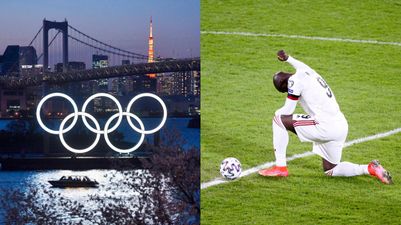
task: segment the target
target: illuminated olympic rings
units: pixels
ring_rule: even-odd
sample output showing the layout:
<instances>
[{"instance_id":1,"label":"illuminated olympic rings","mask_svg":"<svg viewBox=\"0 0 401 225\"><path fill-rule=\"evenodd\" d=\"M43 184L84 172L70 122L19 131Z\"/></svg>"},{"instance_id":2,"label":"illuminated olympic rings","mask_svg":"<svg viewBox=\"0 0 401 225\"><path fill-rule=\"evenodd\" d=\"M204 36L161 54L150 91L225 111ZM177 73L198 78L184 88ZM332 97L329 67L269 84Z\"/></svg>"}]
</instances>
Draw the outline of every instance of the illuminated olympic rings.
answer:
<instances>
[{"instance_id":1,"label":"illuminated olympic rings","mask_svg":"<svg viewBox=\"0 0 401 225\"><path fill-rule=\"evenodd\" d=\"M75 153L86 153L93 149L99 142L101 134L103 134L106 142L109 147L115 151L121 153L129 153L138 149L144 141L145 134L151 134L156 132L164 126L167 118L167 109L165 104L161 98L154 94L148 93L143 93L135 96L128 104L126 112L123 112L122 107L118 100L112 95L105 93L98 93L91 96L84 102L81 112L78 112L78 107L72 98L65 94L61 93L51 93L43 98L38 104L36 112L36 117L39 124L45 131L51 134L59 135L60 140L63 146L68 150ZM65 117L62 121L58 130L53 130L47 127L43 122L40 115L43 104L52 97L61 97L66 99L72 104L74 112ZM132 113L130 113L131 108L135 101L143 97L149 97L153 98L159 102L163 110L163 116L159 125L153 129L149 130L145 130L143 122L139 117ZM127 149L119 149L110 142L108 134L116 130L122 120L123 116L126 116L128 123L132 129L141 134L140 138L137 144L131 148ZM94 143L89 146L89 147L81 149L76 149L67 144L63 135L72 129L75 125L78 119L78 116L82 116L83 124L92 132L96 133L96 137ZM105 97L111 99L117 106L119 112L115 114L108 119L103 130L101 130L98 121L93 116L86 112L86 109L90 101L99 97ZM94 124L96 128L93 128L87 121L86 117L88 117ZM132 122L131 117L139 124L140 128L136 127ZM65 128L67 121L71 119L73 118L72 124ZM117 122L113 127L109 128L112 121L116 119L117 117Z\"/></svg>"}]
</instances>

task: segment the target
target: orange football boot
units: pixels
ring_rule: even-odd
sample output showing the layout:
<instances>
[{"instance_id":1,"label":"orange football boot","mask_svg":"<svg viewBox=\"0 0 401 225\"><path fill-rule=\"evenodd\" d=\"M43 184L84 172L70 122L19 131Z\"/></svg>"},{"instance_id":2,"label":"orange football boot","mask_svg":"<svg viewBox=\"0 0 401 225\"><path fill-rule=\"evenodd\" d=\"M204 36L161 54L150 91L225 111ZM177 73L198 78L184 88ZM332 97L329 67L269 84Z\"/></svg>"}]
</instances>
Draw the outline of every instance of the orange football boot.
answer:
<instances>
[{"instance_id":1,"label":"orange football boot","mask_svg":"<svg viewBox=\"0 0 401 225\"><path fill-rule=\"evenodd\" d=\"M283 167L277 166L275 166L273 167L261 170L258 173L263 176L276 177L287 177L288 175L288 171L286 166L281 166Z\"/></svg>"},{"instance_id":2,"label":"orange football boot","mask_svg":"<svg viewBox=\"0 0 401 225\"><path fill-rule=\"evenodd\" d=\"M382 183L388 184L392 184L392 178L389 172L384 169L381 165L378 160L373 160L368 166L368 170L371 176L377 177Z\"/></svg>"}]
</instances>

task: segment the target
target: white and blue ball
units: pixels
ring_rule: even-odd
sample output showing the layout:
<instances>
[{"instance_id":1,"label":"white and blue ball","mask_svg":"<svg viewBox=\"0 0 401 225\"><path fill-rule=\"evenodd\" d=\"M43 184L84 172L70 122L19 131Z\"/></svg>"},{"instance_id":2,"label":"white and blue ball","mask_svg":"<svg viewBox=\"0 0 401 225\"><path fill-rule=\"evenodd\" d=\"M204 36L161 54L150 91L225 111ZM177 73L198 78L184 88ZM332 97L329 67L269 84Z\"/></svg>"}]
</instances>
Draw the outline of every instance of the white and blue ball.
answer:
<instances>
[{"instance_id":1,"label":"white and blue ball","mask_svg":"<svg viewBox=\"0 0 401 225\"><path fill-rule=\"evenodd\" d=\"M222 176L228 179L233 180L239 177L242 171L241 166L241 164L239 160L235 158L231 157L230 157L223 160L220 166L220 172Z\"/></svg>"}]
</instances>

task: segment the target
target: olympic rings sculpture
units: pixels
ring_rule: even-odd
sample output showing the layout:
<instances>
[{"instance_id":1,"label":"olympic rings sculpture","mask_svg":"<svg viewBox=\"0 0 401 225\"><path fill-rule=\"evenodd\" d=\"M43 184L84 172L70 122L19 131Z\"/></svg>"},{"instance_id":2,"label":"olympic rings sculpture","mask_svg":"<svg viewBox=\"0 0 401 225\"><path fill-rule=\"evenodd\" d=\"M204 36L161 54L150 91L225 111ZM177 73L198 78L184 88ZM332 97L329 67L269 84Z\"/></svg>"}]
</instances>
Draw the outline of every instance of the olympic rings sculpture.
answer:
<instances>
[{"instance_id":1,"label":"olympic rings sculpture","mask_svg":"<svg viewBox=\"0 0 401 225\"><path fill-rule=\"evenodd\" d=\"M65 94L61 93L51 93L44 97L38 104L36 112L36 117L39 124L45 131L51 134L59 135L60 140L63 146L68 150L75 153L85 153L91 151L98 143L102 134L103 134L106 142L109 147L115 151L121 153L129 153L138 149L142 144L144 140L145 134L151 134L156 132L164 126L167 118L167 109L163 100L155 94L148 93L144 93L137 95L133 98L132 98L128 104L126 112L123 112L120 102L112 95L105 93L98 93L91 96L84 102L80 113L76 104L72 98ZM53 130L47 127L43 122L40 115L43 104L49 99L54 97L61 97L66 99L72 104L74 112L65 117L62 121L58 130ZM153 129L149 130L145 130L144 124L140 118L129 111L136 100L144 97L149 97L153 98L159 102L163 110L163 116L159 125ZM123 116L126 116L128 123L132 129L141 134L139 141L136 145L128 149L121 149L115 146L110 142L108 134L116 130L122 120ZM82 116L83 123L88 129L96 134L95 142L86 148L80 149L74 148L67 144L63 135L72 129L75 125L79 116ZM108 119L103 130L101 130L98 121L93 116L86 112L86 109L90 101L99 97L105 97L111 99L116 104L119 111ZM86 117L88 117L94 124L96 128L93 128L87 121ZM65 128L66 122L73 118L72 124ZM131 117L139 124L140 128L136 127L132 122ZM117 122L113 127L109 128L112 121L116 119L117 117Z\"/></svg>"}]
</instances>

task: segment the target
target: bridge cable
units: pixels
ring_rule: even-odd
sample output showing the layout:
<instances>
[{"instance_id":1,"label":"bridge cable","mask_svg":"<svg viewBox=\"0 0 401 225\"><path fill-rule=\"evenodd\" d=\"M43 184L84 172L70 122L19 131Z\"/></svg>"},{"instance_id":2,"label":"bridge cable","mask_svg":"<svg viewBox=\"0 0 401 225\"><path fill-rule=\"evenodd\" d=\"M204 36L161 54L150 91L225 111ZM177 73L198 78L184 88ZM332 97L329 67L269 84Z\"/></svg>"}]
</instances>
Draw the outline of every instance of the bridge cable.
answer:
<instances>
[{"instance_id":1,"label":"bridge cable","mask_svg":"<svg viewBox=\"0 0 401 225\"><path fill-rule=\"evenodd\" d=\"M59 30L57 34L53 37L51 41L49 42L48 47L50 47L55 39L61 31ZM39 61L44 54L42 51L41 55L37 58L37 61Z\"/></svg>"},{"instance_id":2,"label":"bridge cable","mask_svg":"<svg viewBox=\"0 0 401 225\"><path fill-rule=\"evenodd\" d=\"M11 74L13 69L18 65L16 64L20 64L19 63L17 60L16 62L14 62L12 66L10 68L6 75L10 75ZM43 26L42 26L31 41L28 46L31 46L32 44L36 39L39 34L42 30L43 28Z\"/></svg>"},{"instance_id":3,"label":"bridge cable","mask_svg":"<svg viewBox=\"0 0 401 225\"><path fill-rule=\"evenodd\" d=\"M124 54L116 52L111 51L106 49L103 49L92 44L87 43L76 38L70 35L67 36L74 40L88 46L98 50L113 54L121 56L124 56L129 58L142 59L147 59L147 56L136 56Z\"/></svg>"},{"instance_id":4,"label":"bridge cable","mask_svg":"<svg viewBox=\"0 0 401 225\"><path fill-rule=\"evenodd\" d=\"M35 40L41 31L42 31L43 27L44 26L42 26L34 37L31 41L28 46L31 46L32 44Z\"/></svg>"},{"instance_id":5,"label":"bridge cable","mask_svg":"<svg viewBox=\"0 0 401 225\"><path fill-rule=\"evenodd\" d=\"M70 25L67 26L69 27L77 32L90 39L98 43L106 46L110 48L124 52L129 54L134 55L138 57L142 57L147 58L148 56L132 52L121 49L110 45L96 39L78 30Z\"/></svg>"}]
</instances>

